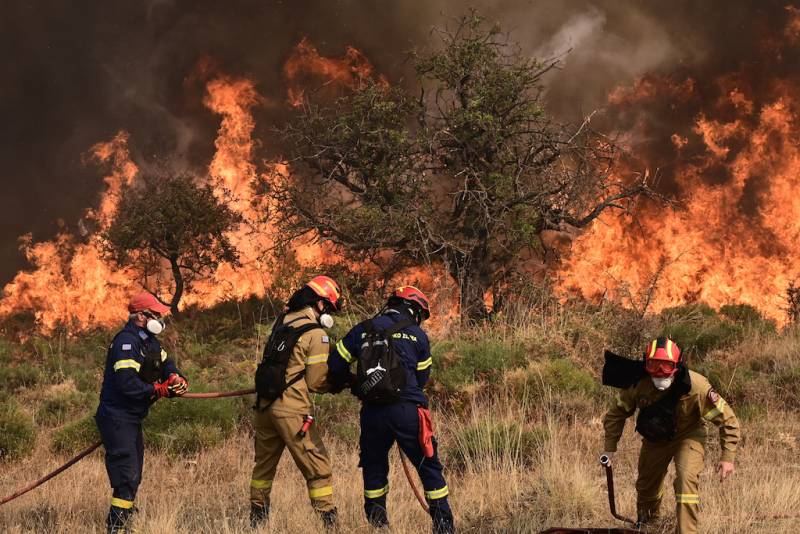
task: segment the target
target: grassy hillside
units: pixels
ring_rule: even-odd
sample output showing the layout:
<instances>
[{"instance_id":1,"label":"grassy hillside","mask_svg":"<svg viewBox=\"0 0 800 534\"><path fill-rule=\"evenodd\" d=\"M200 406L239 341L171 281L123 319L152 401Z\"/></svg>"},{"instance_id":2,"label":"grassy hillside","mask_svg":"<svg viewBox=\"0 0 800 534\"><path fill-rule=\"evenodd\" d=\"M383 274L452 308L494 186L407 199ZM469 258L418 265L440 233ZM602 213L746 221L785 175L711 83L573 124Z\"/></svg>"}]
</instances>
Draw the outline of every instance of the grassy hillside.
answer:
<instances>
[{"instance_id":1,"label":"grassy hillside","mask_svg":"<svg viewBox=\"0 0 800 534\"><path fill-rule=\"evenodd\" d=\"M607 509L603 472L596 462L602 446L602 413L613 392L599 385L603 348L634 355L648 337L669 333L688 354L693 368L707 375L740 416L745 431L734 477L720 486L713 474L719 450L712 430L701 488L704 532L797 532L800 521L767 517L800 510L800 476L796 438L800 432L800 330L780 329L747 306L727 306L717 311L701 304L681 307L643 318L611 304L596 308L578 302L563 304L541 295L483 326L463 329L432 328L434 367L429 390L457 522L462 532L536 532L550 526L614 526ZM138 522L140 533L195 532L247 532L248 488L252 459L249 398L240 399L159 401L146 422L147 459L137 504L142 510ZM23 329L6 327L6 339L0 341L0 494L4 495L47 472L97 437L91 416L96 406L105 352L113 332L99 331L73 338L67 336L18 338ZM269 326L258 305L250 304L189 313L168 328L164 342L190 380L193 391L248 387ZM4 532L100 532L110 493L100 452L44 486L0 508L0 529ZM318 422L333 457L335 497L342 514L342 532L369 532L363 517L357 438L357 403L346 394L316 398ZM318 531L319 526L309 507L301 477L286 454L274 485L272 532ZM393 451L390 504L393 533L428 530L428 519L413 499ZM619 509L629 515L635 514L633 485L639 442L629 423L616 460ZM666 486L664 529L670 528L672 488ZM334 335L342 335L358 318L340 317Z\"/></svg>"}]
</instances>

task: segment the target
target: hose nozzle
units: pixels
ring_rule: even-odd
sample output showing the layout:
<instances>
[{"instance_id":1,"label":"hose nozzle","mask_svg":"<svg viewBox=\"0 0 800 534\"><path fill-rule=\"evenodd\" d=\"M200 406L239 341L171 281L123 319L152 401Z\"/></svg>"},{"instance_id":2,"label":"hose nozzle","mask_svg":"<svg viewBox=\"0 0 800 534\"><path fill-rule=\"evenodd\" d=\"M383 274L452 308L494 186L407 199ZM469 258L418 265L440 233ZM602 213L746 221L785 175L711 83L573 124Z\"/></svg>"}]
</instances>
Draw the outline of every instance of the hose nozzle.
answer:
<instances>
[{"instance_id":1,"label":"hose nozzle","mask_svg":"<svg viewBox=\"0 0 800 534\"><path fill-rule=\"evenodd\" d=\"M610 460L609 456L604 454L600 456L599 461L601 465L605 467L609 465L610 461Z\"/></svg>"}]
</instances>

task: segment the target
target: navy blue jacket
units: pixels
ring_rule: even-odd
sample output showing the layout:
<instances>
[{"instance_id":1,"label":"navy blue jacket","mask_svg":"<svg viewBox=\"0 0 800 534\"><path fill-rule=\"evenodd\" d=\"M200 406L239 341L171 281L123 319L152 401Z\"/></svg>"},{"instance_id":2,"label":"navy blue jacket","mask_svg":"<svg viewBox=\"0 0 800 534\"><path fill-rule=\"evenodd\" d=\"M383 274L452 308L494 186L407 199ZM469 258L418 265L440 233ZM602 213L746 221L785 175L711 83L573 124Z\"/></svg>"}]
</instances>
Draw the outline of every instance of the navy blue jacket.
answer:
<instances>
[{"instance_id":1,"label":"navy blue jacket","mask_svg":"<svg viewBox=\"0 0 800 534\"><path fill-rule=\"evenodd\" d=\"M139 371L144 361L145 355L148 351L159 351L164 362L161 380L165 380L172 373L180 374L172 359L168 358L156 337L130 320L115 337L108 350L97 415L127 420L141 421L147 414L150 406L155 400L155 392L153 384L146 382L140 378Z\"/></svg>"},{"instance_id":2,"label":"navy blue jacket","mask_svg":"<svg viewBox=\"0 0 800 534\"><path fill-rule=\"evenodd\" d=\"M429 378L432 361L428 337L418 325L413 324L404 328L393 335L393 346L400 357L406 370L407 379L406 386L400 395L401 400L427 406L427 399L422 390ZM362 340L365 336L364 323L359 323L346 334L331 350L328 360L328 365L333 383L340 386L346 383L350 376L350 366L360 355ZM400 320L411 319L409 315L390 308L386 313L378 316L372 320L378 329L387 329Z\"/></svg>"}]
</instances>

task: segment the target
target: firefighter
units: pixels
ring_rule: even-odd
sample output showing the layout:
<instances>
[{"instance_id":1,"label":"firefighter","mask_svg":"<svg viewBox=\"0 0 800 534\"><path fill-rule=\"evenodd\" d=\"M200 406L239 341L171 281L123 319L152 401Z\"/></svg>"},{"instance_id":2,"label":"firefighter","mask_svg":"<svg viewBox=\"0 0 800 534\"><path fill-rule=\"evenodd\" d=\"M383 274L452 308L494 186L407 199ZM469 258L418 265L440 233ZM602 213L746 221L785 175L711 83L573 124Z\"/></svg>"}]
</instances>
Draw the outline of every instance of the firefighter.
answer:
<instances>
[{"instance_id":1,"label":"firefighter","mask_svg":"<svg viewBox=\"0 0 800 534\"><path fill-rule=\"evenodd\" d=\"M310 503L328 529L336 525L337 513L333 499L332 474L330 457L314 424L309 424L313 415L312 393L324 393L330 389L327 381L328 367L329 338L324 329L333 326L332 313L339 311L343 302L338 284L328 276L316 276L293 295L288 302L286 313L280 316L273 327L273 337L280 324L305 329L288 352L288 359L281 370L280 387L274 399L261 397L259 372L255 375L258 394L254 418L255 442L255 463L250 484L251 525L254 529L268 519L271 492L278 464L285 447L288 451L307 482ZM268 359L268 351L273 344L267 343L264 361Z\"/></svg>"},{"instance_id":2,"label":"firefighter","mask_svg":"<svg viewBox=\"0 0 800 534\"><path fill-rule=\"evenodd\" d=\"M605 440L605 454L611 457L623 432L625 421L639 408L636 429L643 437L638 466L638 476L636 484L638 520L644 524L651 522L657 517L663 494L663 484L670 462L674 462L676 477L673 485L676 500L677 534L698 533L700 496L699 491L699 479L704 463L707 424L712 423L719 428L721 455L717 470L721 482L734 472L734 460L740 436L739 423L732 409L714 389L705 377L687 368L678 346L671 339L659 338L650 343L644 354L644 376L620 392L604 418Z\"/></svg>"},{"instance_id":3,"label":"firefighter","mask_svg":"<svg viewBox=\"0 0 800 534\"><path fill-rule=\"evenodd\" d=\"M356 325L332 348L329 363L334 388L349 382L362 401L360 416L360 465L362 469L364 489L364 508L367 519L373 527L380 528L388 525L387 503L389 462L388 454L395 441L417 469L423 484L433 523L433 532L439 534L454 533L453 517L448 501L449 490L442 473L443 467L439 460L436 442L432 437L428 404L423 388L430 375L432 361L428 337L419 325L430 316L428 299L418 288L405 286L393 291L383 311L371 320ZM374 329L390 332L392 348L405 375L404 386L394 402L373 403L358 394L355 375L351 375L350 366L364 356L365 341ZM377 376L379 372L387 372L379 363L364 373L367 377ZM421 426L430 435L428 443L421 443Z\"/></svg>"},{"instance_id":4,"label":"firefighter","mask_svg":"<svg viewBox=\"0 0 800 534\"><path fill-rule=\"evenodd\" d=\"M129 320L122 330L116 334L108 349L99 404L95 417L105 450L105 465L113 492L106 521L108 533L120 534L127 532L130 517L134 510L134 502L142 476L144 451L143 444L142 423L154 401L166 397L182 396L188 389L188 383L156 338L164 329L163 317L170 309L162 304L149 292L133 295L128 304Z\"/></svg>"}]
</instances>

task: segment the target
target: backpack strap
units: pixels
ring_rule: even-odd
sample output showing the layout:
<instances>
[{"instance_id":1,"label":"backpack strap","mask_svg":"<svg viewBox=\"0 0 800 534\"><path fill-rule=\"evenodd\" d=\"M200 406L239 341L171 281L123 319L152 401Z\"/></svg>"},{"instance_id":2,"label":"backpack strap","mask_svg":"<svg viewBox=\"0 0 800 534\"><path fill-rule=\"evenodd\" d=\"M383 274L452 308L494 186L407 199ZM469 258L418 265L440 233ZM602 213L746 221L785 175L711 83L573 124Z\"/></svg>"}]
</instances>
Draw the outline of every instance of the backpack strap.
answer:
<instances>
[{"instance_id":1,"label":"backpack strap","mask_svg":"<svg viewBox=\"0 0 800 534\"><path fill-rule=\"evenodd\" d=\"M298 373L298 374L285 384L284 388L281 391L280 395L261 408L261 410L265 409L268 407L278 399L282 397L283 393L296 383L305 377L306 372L305 368ZM315 329L320 328L320 325L313 323L309 323L295 328L295 335L294 344L296 344L300 337L305 333ZM301 318L297 318L284 324L278 325L279 326L287 326ZM257 407L261 398L257 395L255 407Z\"/></svg>"}]
</instances>

